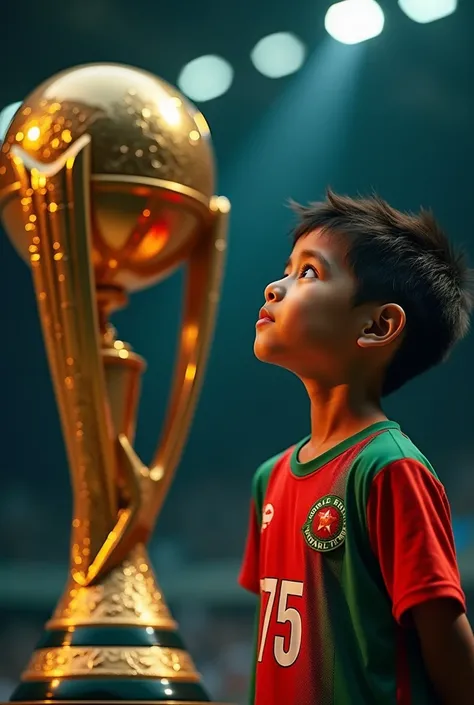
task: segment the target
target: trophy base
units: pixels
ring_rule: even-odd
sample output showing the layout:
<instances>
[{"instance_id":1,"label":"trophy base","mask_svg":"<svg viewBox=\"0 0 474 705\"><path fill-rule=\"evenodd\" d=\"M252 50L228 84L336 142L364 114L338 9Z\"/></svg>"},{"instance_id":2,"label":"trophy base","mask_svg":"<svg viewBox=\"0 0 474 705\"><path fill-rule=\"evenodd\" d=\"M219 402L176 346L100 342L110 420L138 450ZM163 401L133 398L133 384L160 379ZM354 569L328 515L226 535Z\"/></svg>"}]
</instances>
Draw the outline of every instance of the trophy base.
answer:
<instances>
[{"instance_id":1,"label":"trophy base","mask_svg":"<svg viewBox=\"0 0 474 705\"><path fill-rule=\"evenodd\" d=\"M112 570L97 584L81 588L71 580L52 618L49 622L9 702L15 705L154 705L194 705L212 702L187 651L158 586L143 546L137 545L124 562Z\"/></svg>"}]
</instances>

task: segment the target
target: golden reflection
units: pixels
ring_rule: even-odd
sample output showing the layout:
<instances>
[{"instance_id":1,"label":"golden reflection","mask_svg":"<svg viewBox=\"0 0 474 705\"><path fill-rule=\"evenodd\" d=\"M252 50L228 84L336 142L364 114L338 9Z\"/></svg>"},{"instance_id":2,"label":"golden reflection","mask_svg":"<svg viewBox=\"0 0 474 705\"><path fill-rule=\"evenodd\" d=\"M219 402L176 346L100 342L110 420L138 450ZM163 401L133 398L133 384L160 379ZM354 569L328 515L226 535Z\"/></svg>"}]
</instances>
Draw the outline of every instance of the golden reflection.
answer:
<instances>
[{"instance_id":1,"label":"golden reflection","mask_svg":"<svg viewBox=\"0 0 474 705\"><path fill-rule=\"evenodd\" d=\"M192 363L189 363L186 369L185 377L186 381L193 381L196 375L196 365Z\"/></svg>"},{"instance_id":2,"label":"golden reflection","mask_svg":"<svg viewBox=\"0 0 474 705\"><path fill-rule=\"evenodd\" d=\"M30 127L27 132L27 138L30 142L34 142L38 140L41 134L40 128L36 125L31 127Z\"/></svg>"}]
</instances>

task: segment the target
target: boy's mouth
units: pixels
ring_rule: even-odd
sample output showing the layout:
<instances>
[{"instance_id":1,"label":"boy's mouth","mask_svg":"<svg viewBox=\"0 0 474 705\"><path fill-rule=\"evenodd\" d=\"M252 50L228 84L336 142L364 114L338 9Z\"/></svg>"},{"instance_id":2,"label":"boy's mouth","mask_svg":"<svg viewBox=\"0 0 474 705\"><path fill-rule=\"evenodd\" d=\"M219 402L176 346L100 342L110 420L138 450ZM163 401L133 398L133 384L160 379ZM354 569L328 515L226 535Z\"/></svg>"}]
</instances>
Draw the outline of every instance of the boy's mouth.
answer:
<instances>
[{"instance_id":1,"label":"boy's mouth","mask_svg":"<svg viewBox=\"0 0 474 705\"><path fill-rule=\"evenodd\" d=\"M274 318L273 317L268 310L264 307L262 307L259 313L259 318L256 324L258 327L258 325L262 325L266 323L274 322Z\"/></svg>"}]
</instances>

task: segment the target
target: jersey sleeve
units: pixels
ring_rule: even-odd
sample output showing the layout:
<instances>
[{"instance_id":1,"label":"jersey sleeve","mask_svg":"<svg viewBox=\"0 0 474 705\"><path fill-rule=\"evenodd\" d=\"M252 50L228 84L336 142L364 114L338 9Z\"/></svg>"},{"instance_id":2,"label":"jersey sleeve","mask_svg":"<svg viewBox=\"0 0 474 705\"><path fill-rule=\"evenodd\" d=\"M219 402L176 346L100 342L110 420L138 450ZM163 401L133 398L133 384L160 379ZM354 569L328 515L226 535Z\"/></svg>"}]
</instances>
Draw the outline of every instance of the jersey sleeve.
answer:
<instances>
[{"instance_id":1,"label":"jersey sleeve","mask_svg":"<svg viewBox=\"0 0 474 705\"><path fill-rule=\"evenodd\" d=\"M250 512L247 537L243 560L239 577L239 584L244 588L256 594L260 593L259 557L260 539L260 523L257 516L257 508L253 497L250 504Z\"/></svg>"},{"instance_id":2,"label":"jersey sleeve","mask_svg":"<svg viewBox=\"0 0 474 705\"><path fill-rule=\"evenodd\" d=\"M371 485L367 507L367 520L370 543L379 563L386 588L392 601L394 617L399 623L410 609L426 601L438 598L449 598L457 601L464 611L466 609L456 557L450 509L444 489L439 480L418 460L403 458L391 463L377 474Z\"/></svg>"},{"instance_id":3,"label":"jersey sleeve","mask_svg":"<svg viewBox=\"0 0 474 705\"><path fill-rule=\"evenodd\" d=\"M253 478L252 487L252 497L250 507L250 515L248 525L248 531L243 561L239 577L239 584L246 589L256 594L260 594L260 544L262 513L266 491L269 479L273 469L284 453L279 453L262 464L257 470Z\"/></svg>"}]
</instances>

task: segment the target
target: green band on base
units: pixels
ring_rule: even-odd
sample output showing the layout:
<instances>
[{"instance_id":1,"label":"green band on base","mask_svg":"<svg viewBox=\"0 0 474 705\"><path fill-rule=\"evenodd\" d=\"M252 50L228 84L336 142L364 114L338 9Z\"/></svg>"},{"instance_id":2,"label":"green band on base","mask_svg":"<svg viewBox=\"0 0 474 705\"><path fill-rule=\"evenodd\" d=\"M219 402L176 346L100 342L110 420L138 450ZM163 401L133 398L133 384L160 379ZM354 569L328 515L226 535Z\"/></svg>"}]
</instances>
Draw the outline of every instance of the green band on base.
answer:
<instances>
[{"instance_id":1,"label":"green band on base","mask_svg":"<svg viewBox=\"0 0 474 705\"><path fill-rule=\"evenodd\" d=\"M127 646L131 647L156 645L164 647L181 649L185 648L182 639L176 631L160 630L149 627L103 626L82 626L66 630L49 630L44 633L36 648L52 648L65 645L72 646Z\"/></svg>"},{"instance_id":2,"label":"green band on base","mask_svg":"<svg viewBox=\"0 0 474 705\"><path fill-rule=\"evenodd\" d=\"M142 702L146 705L146 701L166 702L212 702L200 684L196 683L166 681L168 680L130 678L122 679L99 679L70 679L57 682L32 681L21 683L11 697L10 702L31 701L39 703L71 700L84 705L92 701L125 701Z\"/></svg>"}]
</instances>

